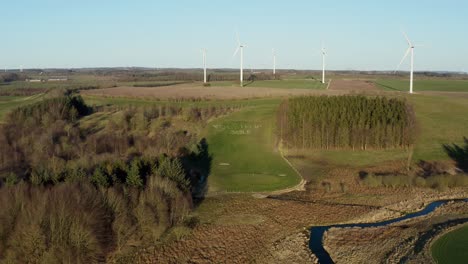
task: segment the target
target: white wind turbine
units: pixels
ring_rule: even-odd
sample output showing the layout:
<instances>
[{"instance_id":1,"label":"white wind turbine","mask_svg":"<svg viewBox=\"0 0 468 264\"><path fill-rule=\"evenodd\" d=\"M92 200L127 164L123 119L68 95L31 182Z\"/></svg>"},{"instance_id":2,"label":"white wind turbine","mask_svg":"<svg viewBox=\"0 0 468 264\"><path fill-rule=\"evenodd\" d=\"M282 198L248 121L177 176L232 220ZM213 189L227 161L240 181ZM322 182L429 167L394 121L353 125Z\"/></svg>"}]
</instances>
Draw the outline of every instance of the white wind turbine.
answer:
<instances>
[{"instance_id":1,"label":"white wind turbine","mask_svg":"<svg viewBox=\"0 0 468 264\"><path fill-rule=\"evenodd\" d=\"M325 81L325 63L326 51L322 42L322 47L321 51L322 55L322 82L324 85Z\"/></svg>"},{"instance_id":2,"label":"white wind turbine","mask_svg":"<svg viewBox=\"0 0 468 264\"><path fill-rule=\"evenodd\" d=\"M240 50L240 86L243 87L243 48L248 47L245 45L241 44L238 33L236 31L237 43L238 45L233 55L234 58Z\"/></svg>"},{"instance_id":3,"label":"white wind turbine","mask_svg":"<svg viewBox=\"0 0 468 264\"><path fill-rule=\"evenodd\" d=\"M203 62L204 76L204 83L207 83L207 75L206 60L206 55L207 51L206 49L202 49Z\"/></svg>"},{"instance_id":4,"label":"white wind turbine","mask_svg":"<svg viewBox=\"0 0 468 264\"><path fill-rule=\"evenodd\" d=\"M273 74L275 77L276 73L276 53L274 48L272 49L273 61Z\"/></svg>"},{"instance_id":5,"label":"white wind turbine","mask_svg":"<svg viewBox=\"0 0 468 264\"><path fill-rule=\"evenodd\" d=\"M408 55L411 53L410 80L410 94L414 93L413 92L413 83L414 77L413 79L414 71L414 50L416 46L412 43L405 32L403 32L403 34L405 37L407 41L409 47L408 48L402 59L395 72L399 70L400 67Z\"/></svg>"}]
</instances>

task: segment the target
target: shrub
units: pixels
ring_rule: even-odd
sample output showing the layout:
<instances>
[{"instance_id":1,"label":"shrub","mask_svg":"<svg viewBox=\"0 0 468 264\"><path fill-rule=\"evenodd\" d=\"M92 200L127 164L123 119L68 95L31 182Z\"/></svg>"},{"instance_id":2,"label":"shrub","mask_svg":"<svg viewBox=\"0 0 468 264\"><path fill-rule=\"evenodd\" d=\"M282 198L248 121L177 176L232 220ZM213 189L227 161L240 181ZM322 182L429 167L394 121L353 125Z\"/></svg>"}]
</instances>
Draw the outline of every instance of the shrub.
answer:
<instances>
[{"instance_id":1,"label":"shrub","mask_svg":"<svg viewBox=\"0 0 468 264\"><path fill-rule=\"evenodd\" d=\"M110 184L107 175L106 175L101 167L97 167L94 171L94 172L91 178L91 182L97 186L100 187L105 187L103 188L109 187Z\"/></svg>"},{"instance_id":2,"label":"shrub","mask_svg":"<svg viewBox=\"0 0 468 264\"><path fill-rule=\"evenodd\" d=\"M130 186L139 188L143 186L143 181L141 175L141 163L139 159L134 159L131 163L129 167L129 169L127 173L126 183Z\"/></svg>"}]
</instances>

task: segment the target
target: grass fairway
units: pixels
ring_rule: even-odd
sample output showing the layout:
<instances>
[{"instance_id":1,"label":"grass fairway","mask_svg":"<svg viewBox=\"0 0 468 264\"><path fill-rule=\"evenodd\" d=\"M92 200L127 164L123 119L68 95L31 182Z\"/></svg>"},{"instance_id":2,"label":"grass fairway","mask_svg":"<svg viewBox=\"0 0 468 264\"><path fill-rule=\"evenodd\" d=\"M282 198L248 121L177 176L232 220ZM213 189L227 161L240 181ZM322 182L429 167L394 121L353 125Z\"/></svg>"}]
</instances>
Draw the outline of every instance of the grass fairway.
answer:
<instances>
[{"instance_id":1,"label":"grass fairway","mask_svg":"<svg viewBox=\"0 0 468 264\"><path fill-rule=\"evenodd\" d=\"M209 124L205 132L209 146L209 150L213 157L212 169L209 181L210 191L247 192L270 191L281 189L293 186L300 182L300 177L295 172L285 161L275 147L275 111L279 101L275 103L266 103L251 107L217 120Z\"/></svg>"},{"instance_id":2,"label":"grass fairway","mask_svg":"<svg viewBox=\"0 0 468 264\"><path fill-rule=\"evenodd\" d=\"M468 225L465 225L464 227L457 229L446 234L440 238L435 241L431 248L433 258L435 259L436 263L441 264L466 264L468 261Z\"/></svg>"},{"instance_id":3,"label":"grass fairway","mask_svg":"<svg viewBox=\"0 0 468 264\"><path fill-rule=\"evenodd\" d=\"M457 92L468 92L468 81L462 80L414 80L414 91L434 91ZM375 84L385 90L392 91L401 91L405 92L409 91L409 77L408 80L377 80Z\"/></svg>"}]
</instances>

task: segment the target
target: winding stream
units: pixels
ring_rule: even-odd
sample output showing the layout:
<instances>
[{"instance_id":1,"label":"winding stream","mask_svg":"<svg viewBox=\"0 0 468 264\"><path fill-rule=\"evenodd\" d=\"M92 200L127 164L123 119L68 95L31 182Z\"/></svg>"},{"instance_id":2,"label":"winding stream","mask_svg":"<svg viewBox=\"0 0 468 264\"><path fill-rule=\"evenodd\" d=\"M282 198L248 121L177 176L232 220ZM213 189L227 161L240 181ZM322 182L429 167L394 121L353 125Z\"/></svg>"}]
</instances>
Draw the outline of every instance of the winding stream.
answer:
<instances>
[{"instance_id":1,"label":"winding stream","mask_svg":"<svg viewBox=\"0 0 468 264\"><path fill-rule=\"evenodd\" d=\"M316 256L321 264L330 264L334 263L327 251L324 249L323 242L323 237L325 232L331 228L339 228L358 227L362 228L373 227L380 227L399 222L405 220L426 215L432 212L437 208L450 202L455 202L459 201L468 202L468 199L451 199L449 200L441 200L430 203L425 208L420 211L412 213L396 218L388 220L378 222L368 223L361 223L341 224L325 226L315 226L311 228L311 232L309 244L309 247Z\"/></svg>"}]
</instances>

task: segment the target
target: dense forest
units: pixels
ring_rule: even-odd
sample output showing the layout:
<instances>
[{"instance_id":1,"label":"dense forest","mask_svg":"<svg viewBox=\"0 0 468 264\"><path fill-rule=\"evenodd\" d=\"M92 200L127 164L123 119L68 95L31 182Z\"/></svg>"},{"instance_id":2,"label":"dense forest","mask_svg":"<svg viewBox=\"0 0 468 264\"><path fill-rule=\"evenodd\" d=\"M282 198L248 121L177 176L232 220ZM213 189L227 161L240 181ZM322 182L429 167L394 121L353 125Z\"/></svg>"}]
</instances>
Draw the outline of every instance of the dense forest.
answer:
<instances>
[{"instance_id":1,"label":"dense forest","mask_svg":"<svg viewBox=\"0 0 468 264\"><path fill-rule=\"evenodd\" d=\"M206 141L197 139L196 131L187 130L209 119L233 110L227 107L207 108L183 108L170 106L138 107L89 107L79 96L69 95L51 98L11 111L0 129L0 174L2 178L0 190L0 259L5 262L38 263L93 263L111 259L118 260L129 255L134 247L179 235L185 229L193 227L197 221L188 215L206 191L211 162Z\"/></svg>"},{"instance_id":2,"label":"dense forest","mask_svg":"<svg viewBox=\"0 0 468 264\"><path fill-rule=\"evenodd\" d=\"M362 96L323 96L319 97L302 97L294 98L284 101L279 108L277 116L278 122L278 134L284 145L289 148L312 149L337 149L341 148L352 149L378 149L407 147L413 143L415 134L415 122L414 113L410 105L402 100L392 98L378 97L371 98Z\"/></svg>"}]
</instances>

